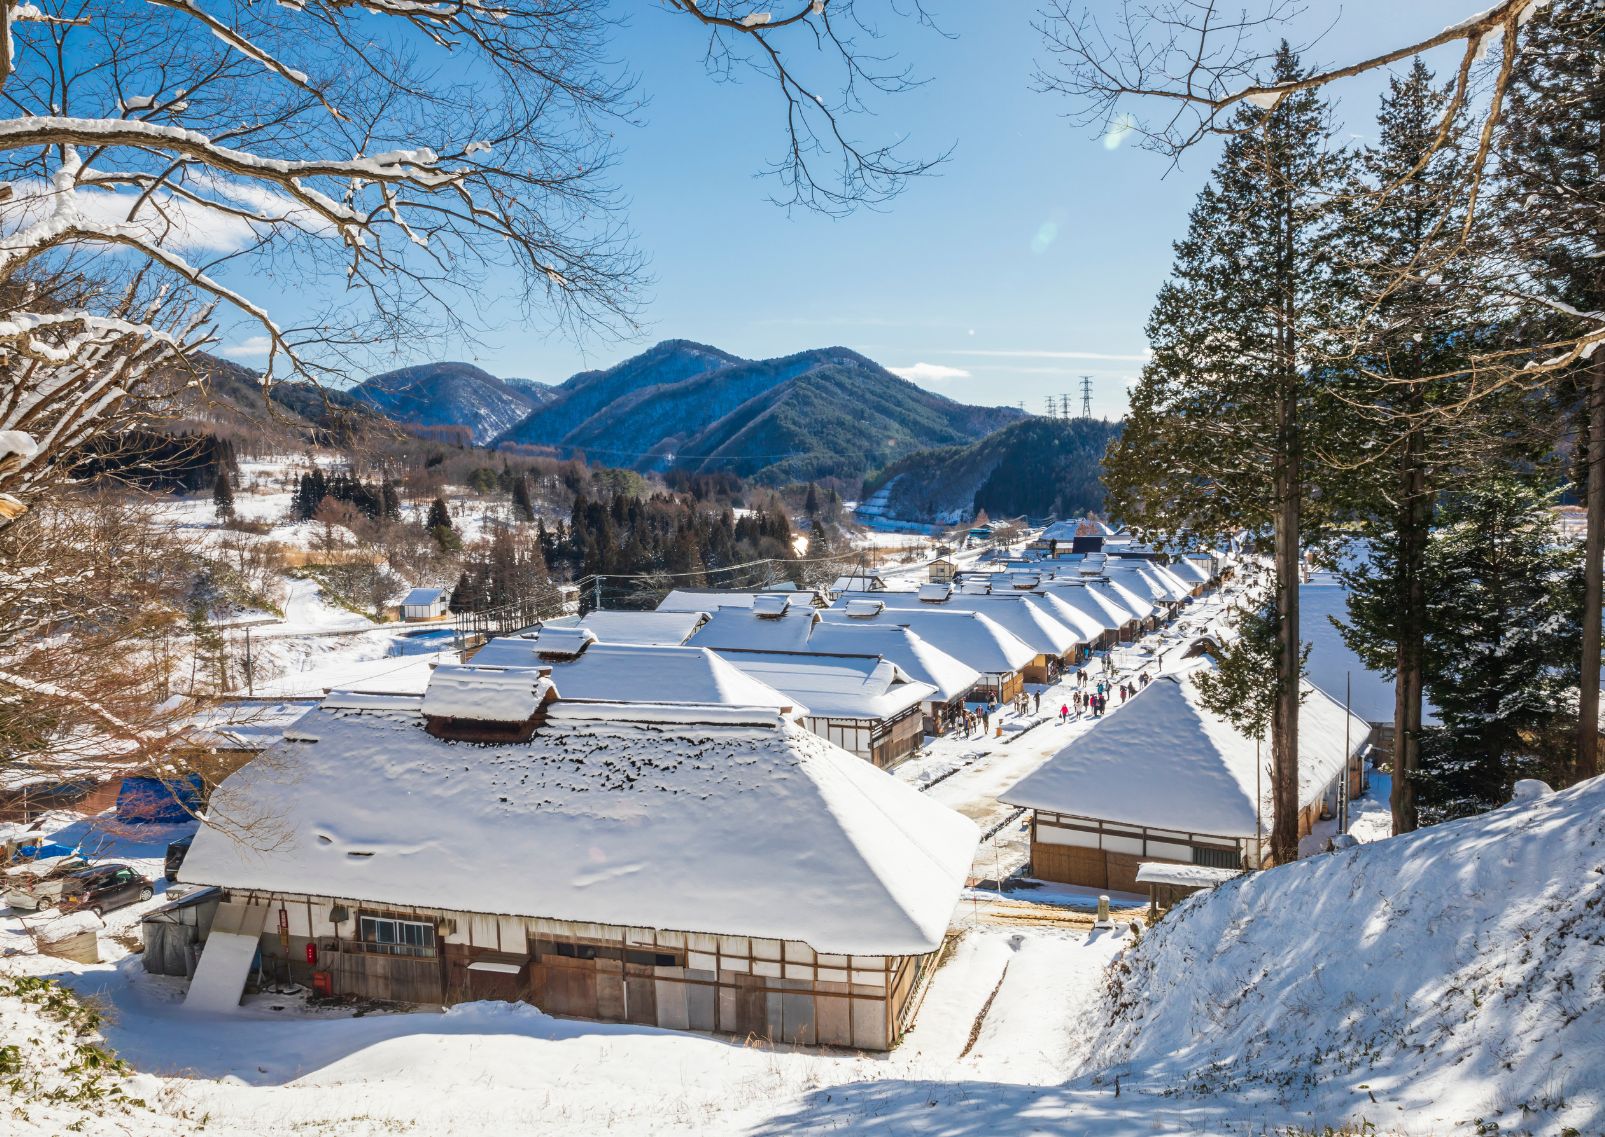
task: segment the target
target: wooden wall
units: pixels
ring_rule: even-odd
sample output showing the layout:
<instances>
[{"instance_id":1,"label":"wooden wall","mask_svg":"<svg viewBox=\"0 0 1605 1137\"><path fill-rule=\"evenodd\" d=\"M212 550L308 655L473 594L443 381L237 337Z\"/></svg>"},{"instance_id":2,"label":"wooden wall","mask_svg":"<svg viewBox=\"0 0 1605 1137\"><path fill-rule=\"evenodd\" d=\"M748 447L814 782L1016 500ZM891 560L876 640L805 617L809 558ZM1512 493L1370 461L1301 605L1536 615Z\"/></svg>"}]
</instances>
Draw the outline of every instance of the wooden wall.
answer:
<instances>
[{"instance_id":1,"label":"wooden wall","mask_svg":"<svg viewBox=\"0 0 1605 1137\"><path fill-rule=\"evenodd\" d=\"M1031 844L1031 872L1036 878L1088 887L1138 893L1147 890L1135 880L1139 866L1146 862L1198 864L1193 850L1205 850L1212 854L1235 855L1242 864L1242 847L1233 838L1125 825L1033 810Z\"/></svg>"},{"instance_id":2,"label":"wooden wall","mask_svg":"<svg viewBox=\"0 0 1605 1137\"><path fill-rule=\"evenodd\" d=\"M490 998L528 1001L554 1015L714 1032L802 1044L884 1050L894 1045L911 1023L913 1009L934 965L936 953L921 957L842 956L818 953L802 942L406 908L369 909L358 902L327 898L270 896L237 892L233 896L270 905L262 954L308 986L314 969L304 961L307 942L318 945L318 969L332 972L333 992L426 1005ZM351 939L363 914L433 923L437 930L437 954L427 957L389 955L361 950ZM516 968L516 972L474 970L471 965L484 960ZM277 909L285 910L289 949L279 939ZM347 917L337 925L329 917L338 905Z\"/></svg>"}]
</instances>

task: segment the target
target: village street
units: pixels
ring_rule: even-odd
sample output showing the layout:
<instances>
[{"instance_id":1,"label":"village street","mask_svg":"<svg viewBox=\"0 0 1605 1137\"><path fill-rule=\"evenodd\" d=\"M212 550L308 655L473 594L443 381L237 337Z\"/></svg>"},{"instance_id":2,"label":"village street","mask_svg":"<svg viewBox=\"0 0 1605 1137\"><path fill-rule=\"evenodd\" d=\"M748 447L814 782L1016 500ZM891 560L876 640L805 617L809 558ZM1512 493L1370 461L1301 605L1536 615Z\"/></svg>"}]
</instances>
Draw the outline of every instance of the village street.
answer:
<instances>
[{"instance_id":1,"label":"village street","mask_svg":"<svg viewBox=\"0 0 1605 1137\"><path fill-rule=\"evenodd\" d=\"M1090 713L1072 714L1066 723L1059 720L1059 707L1071 705L1079 671L1086 672L1086 691L1102 677L1117 691L1122 682L1138 683L1142 672L1154 676L1183 667L1182 652L1200 636L1219 631L1234 602L1246 595L1243 584L1230 583L1183 608L1177 621L1112 649L1114 671L1109 671L1111 652L1097 652L1078 669L1068 671L1053 685L1031 688L1033 696L1040 691L1040 709L1021 717L1006 708L992 719L992 731L968 736L960 729L930 740L919 754L895 770L896 776L924 788L936 800L974 820L984 834L972 871L972 879L998 883L1019 870L1029 857L1029 822L1023 811L1001 803L997 796L1049 759L1071 741L1091 729L1096 721ZM1111 693L1108 716L1126 711L1117 693Z\"/></svg>"}]
</instances>

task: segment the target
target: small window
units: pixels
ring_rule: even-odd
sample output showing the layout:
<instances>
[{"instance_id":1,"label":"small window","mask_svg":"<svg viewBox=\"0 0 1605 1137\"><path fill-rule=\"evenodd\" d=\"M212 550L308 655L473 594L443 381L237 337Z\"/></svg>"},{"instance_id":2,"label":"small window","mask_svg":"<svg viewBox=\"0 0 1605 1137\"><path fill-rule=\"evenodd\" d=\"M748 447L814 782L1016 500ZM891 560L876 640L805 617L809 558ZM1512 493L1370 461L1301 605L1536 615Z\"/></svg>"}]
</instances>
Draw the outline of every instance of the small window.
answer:
<instances>
[{"instance_id":1,"label":"small window","mask_svg":"<svg viewBox=\"0 0 1605 1137\"><path fill-rule=\"evenodd\" d=\"M1203 848L1195 846L1192 849L1192 863L1198 866L1236 870L1242 867L1240 854L1234 849L1225 849Z\"/></svg>"},{"instance_id":2,"label":"small window","mask_svg":"<svg viewBox=\"0 0 1605 1137\"><path fill-rule=\"evenodd\" d=\"M428 923L364 916L359 919L359 938L365 950L389 954L417 956L433 956L435 952L436 938L434 925Z\"/></svg>"}]
</instances>

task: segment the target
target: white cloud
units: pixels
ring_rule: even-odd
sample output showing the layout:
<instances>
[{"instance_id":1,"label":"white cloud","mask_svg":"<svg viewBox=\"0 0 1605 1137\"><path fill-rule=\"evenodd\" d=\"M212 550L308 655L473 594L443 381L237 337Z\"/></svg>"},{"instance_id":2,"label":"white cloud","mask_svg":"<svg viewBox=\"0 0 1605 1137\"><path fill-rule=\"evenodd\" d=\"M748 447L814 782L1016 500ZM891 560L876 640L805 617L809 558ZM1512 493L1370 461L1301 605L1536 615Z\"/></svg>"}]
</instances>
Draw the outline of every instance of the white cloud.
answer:
<instances>
[{"instance_id":1,"label":"white cloud","mask_svg":"<svg viewBox=\"0 0 1605 1137\"><path fill-rule=\"evenodd\" d=\"M265 334L251 336L239 342L219 348L217 354L230 359L260 359L266 357L272 344L269 337Z\"/></svg>"},{"instance_id":2,"label":"white cloud","mask_svg":"<svg viewBox=\"0 0 1605 1137\"><path fill-rule=\"evenodd\" d=\"M923 362L918 362L911 366L887 368L894 374L911 382L919 383L955 379L969 378L971 373L965 369L943 365Z\"/></svg>"}]
</instances>

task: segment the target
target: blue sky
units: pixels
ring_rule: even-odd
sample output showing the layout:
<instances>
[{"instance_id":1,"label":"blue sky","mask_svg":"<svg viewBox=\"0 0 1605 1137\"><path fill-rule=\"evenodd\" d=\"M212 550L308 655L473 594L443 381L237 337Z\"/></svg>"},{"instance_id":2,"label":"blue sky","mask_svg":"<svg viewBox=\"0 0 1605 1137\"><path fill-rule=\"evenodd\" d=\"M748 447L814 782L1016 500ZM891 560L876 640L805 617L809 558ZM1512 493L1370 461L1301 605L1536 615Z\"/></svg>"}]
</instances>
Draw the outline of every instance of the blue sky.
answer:
<instances>
[{"instance_id":1,"label":"blue sky","mask_svg":"<svg viewBox=\"0 0 1605 1137\"><path fill-rule=\"evenodd\" d=\"M609 365L662 338L688 337L752 358L841 343L896 369L926 365L915 381L967 402L1043 407L1044 396L1079 391L1078 376L1094 376L1094 413L1119 416L1144 352L1143 324L1194 196L1207 176L1214 149L1201 147L1174 170L1165 158L1128 145L1112 146L1067 122L1064 98L1031 90L1033 66L1045 53L1031 24L1036 5L1005 0L926 0L949 39L918 27L891 24L884 42L929 80L924 87L877 102L878 117L855 128L872 139L906 132L919 153L954 152L936 176L919 180L887 207L838 220L778 209L767 200L771 185L754 176L782 143L777 95L754 76L734 85L709 81L701 63L702 38L687 22L631 0L629 24L619 34L616 53L637 72L648 104L640 127L622 129L616 177L631 200L628 217L654 277L640 335L627 342L571 340L522 323L515 305L487 296L488 335L442 354L474 361L496 374L559 381L581 368ZM1463 19L1483 0L1358 0L1345 6L1314 0L1301 31L1333 27L1313 53L1319 62L1349 61ZM1380 80L1344 83L1337 114L1349 130L1369 137ZM424 361L402 352L394 366Z\"/></svg>"}]
</instances>

